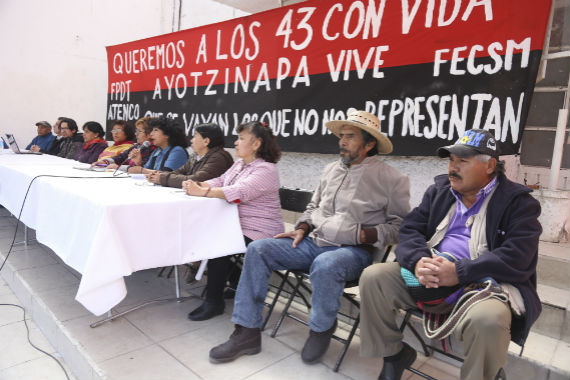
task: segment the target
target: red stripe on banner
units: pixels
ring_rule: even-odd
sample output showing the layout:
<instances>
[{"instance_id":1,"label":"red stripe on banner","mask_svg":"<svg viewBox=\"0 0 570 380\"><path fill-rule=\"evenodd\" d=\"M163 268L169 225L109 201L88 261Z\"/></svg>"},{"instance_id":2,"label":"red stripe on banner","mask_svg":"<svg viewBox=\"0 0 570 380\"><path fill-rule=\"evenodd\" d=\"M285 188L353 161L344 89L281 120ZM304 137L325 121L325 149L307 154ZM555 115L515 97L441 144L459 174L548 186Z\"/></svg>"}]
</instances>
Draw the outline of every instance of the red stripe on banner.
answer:
<instances>
[{"instance_id":1,"label":"red stripe on banner","mask_svg":"<svg viewBox=\"0 0 570 380\"><path fill-rule=\"evenodd\" d=\"M115 94L173 88L195 87L242 82L277 79L277 90L281 80L293 76L300 86L312 74L329 73L333 81L373 69L375 78L381 78L383 68L434 62L433 77L444 74L460 75L464 72L477 75L480 70L510 70L510 56L522 53L522 63L530 51L542 49L550 7L550 1L524 0L511 1L501 0L341 0L335 1L313 0L232 20L114 46L108 47L109 94ZM493 62L485 66L474 66L474 58L490 57ZM446 62L447 73L441 73Z\"/></svg>"}]
</instances>

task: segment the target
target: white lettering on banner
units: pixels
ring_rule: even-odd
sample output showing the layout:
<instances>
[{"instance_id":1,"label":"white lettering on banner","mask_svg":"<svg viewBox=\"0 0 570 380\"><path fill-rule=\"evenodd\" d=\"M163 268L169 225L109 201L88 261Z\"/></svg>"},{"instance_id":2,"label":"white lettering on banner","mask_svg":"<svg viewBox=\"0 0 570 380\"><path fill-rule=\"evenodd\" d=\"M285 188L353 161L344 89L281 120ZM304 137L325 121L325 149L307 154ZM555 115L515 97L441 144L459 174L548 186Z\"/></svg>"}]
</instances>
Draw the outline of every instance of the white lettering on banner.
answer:
<instances>
[{"instance_id":1,"label":"white lettering on banner","mask_svg":"<svg viewBox=\"0 0 570 380\"><path fill-rule=\"evenodd\" d=\"M211 90L211 88L217 76L218 72L218 70L214 69L207 71L207 75L210 75L211 77L210 81L204 93L204 95L213 95L217 94L217 91L215 90Z\"/></svg>"},{"instance_id":2,"label":"white lettering on banner","mask_svg":"<svg viewBox=\"0 0 570 380\"><path fill-rule=\"evenodd\" d=\"M163 114L162 112L154 112L150 110L149 110L145 112L144 117L149 117L158 118L164 115Z\"/></svg>"},{"instance_id":3,"label":"white lettering on banner","mask_svg":"<svg viewBox=\"0 0 570 380\"><path fill-rule=\"evenodd\" d=\"M174 87L176 96L180 99L184 97L187 87L187 83L185 75L180 73L175 76L173 73L170 77L164 76L164 79L167 86L168 92L168 100L171 100L172 96L172 90ZM156 88L155 91L156 93ZM153 97L154 99L154 94Z\"/></svg>"},{"instance_id":4,"label":"white lettering on banner","mask_svg":"<svg viewBox=\"0 0 570 380\"><path fill-rule=\"evenodd\" d=\"M496 139L504 142L508 140L513 143L517 143L520 127L522 106L524 101L524 93L520 93L519 99L514 101L509 96L502 105L501 99L490 94L478 94L464 95L459 97L455 94L436 95L399 99L384 99L377 101L366 101L363 107L357 107L376 115L381 121L381 131L391 137L395 135L397 125L402 125L400 136L412 136L430 140L436 138L455 141L467 128L469 110L475 108L475 120L469 120L469 129L476 126L492 131ZM225 136L237 135L236 126L255 120L266 122L272 129L275 135L285 138L300 136L329 135L330 131L326 128L325 123L331 120L344 120L349 113L355 111L355 106L345 110L332 108L319 111L313 108L299 109L284 108L265 111L261 114L244 112L222 113L183 113L179 115L169 111L168 116L182 119L187 135L191 136L195 126L205 123L214 123L219 124ZM138 118L138 109L134 109L132 104L113 104L109 110L108 119L124 118L130 120ZM148 111L144 115L157 117L163 114Z\"/></svg>"},{"instance_id":5,"label":"white lettering on banner","mask_svg":"<svg viewBox=\"0 0 570 380\"><path fill-rule=\"evenodd\" d=\"M140 117L140 104L129 104L131 103L126 104L114 103L115 104L110 104L107 116L107 120L115 120L119 119L124 120L138 120Z\"/></svg>"},{"instance_id":6,"label":"white lettering on banner","mask_svg":"<svg viewBox=\"0 0 570 380\"><path fill-rule=\"evenodd\" d=\"M378 69L384 62L381 58L381 53L389 50L389 46L383 45L382 46L370 47L363 61L361 61L360 55L357 49L347 50L340 50L338 57L336 57L336 63L332 53L326 54L330 77L333 82L338 82L340 78L341 67L344 65L343 76L342 80L346 81L350 79L350 73L353 72L353 65L356 70L357 78L363 79L372 58L374 55L373 78L383 78L384 74Z\"/></svg>"},{"instance_id":7,"label":"white lettering on banner","mask_svg":"<svg viewBox=\"0 0 570 380\"><path fill-rule=\"evenodd\" d=\"M307 58L306 56L302 56L296 73L292 84L292 88L296 88L297 84L302 83L304 83L306 87L310 87L310 80L309 71L307 63Z\"/></svg>"},{"instance_id":8,"label":"white lettering on banner","mask_svg":"<svg viewBox=\"0 0 570 380\"><path fill-rule=\"evenodd\" d=\"M193 113L189 114L183 113L182 118L184 124L185 132L187 136L193 136L193 131L195 126L206 123L214 123L220 126L220 127L226 136L230 127L229 117L229 113L210 113L205 115L203 114Z\"/></svg>"},{"instance_id":9,"label":"white lettering on banner","mask_svg":"<svg viewBox=\"0 0 570 380\"><path fill-rule=\"evenodd\" d=\"M260 49L259 40L255 34L254 28L259 28L262 24L258 21L254 21L249 25L247 35L248 39L246 40L245 28L243 24L239 24L235 26L232 32L229 51L232 59L237 60L243 57L251 61L258 57ZM227 60L229 56L226 50L223 50L222 43L224 39L222 34L222 30L218 29L216 36L216 60ZM204 45L203 49L199 49L196 61L198 62L198 56L205 55L206 45L207 44L205 35L203 34L200 46ZM248 46L250 41L253 45L253 50Z\"/></svg>"},{"instance_id":10,"label":"white lettering on banner","mask_svg":"<svg viewBox=\"0 0 570 380\"><path fill-rule=\"evenodd\" d=\"M343 37L350 39L356 38L360 35L360 39L367 40L369 37L378 38L386 2L386 0L381 0L377 9L376 6L376 0L369 0L366 9L363 1L354 1L343 17L342 26ZM332 35L328 32L329 25L338 25L341 21L333 14L336 12L342 12L343 8L341 3L336 3L327 12L321 28L322 37L326 40L331 41L336 40L341 34L338 32ZM350 24L353 18L356 22L355 26ZM352 15L357 15L356 19Z\"/></svg>"},{"instance_id":11,"label":"white lettering on banner","mask_svg":"<svg viewBox=\"0 0 570 380\"><path fill-rule=\"evenodd\" d=\"M456 140L467 128L468 109L475 110L474 119L468 128L481 128L492 131L496 139L504 142L508 139L513 143L517 143L520 129L521 115L525 92L521 92L516 107L511 97L507 97L505 102L501 105L501 99L490 94L481 93L468 95L458 98L457 94L445 95L432 95L428 98L422 97L386 100L384 99L377 102L366 101L364 109L369 112L375 114L380 119L383 132L390 136L394 136L395 125L402 125L400 135L404 137L408 135L428 139L438 138L450 140ZM386 132L385 125L384 120L388 120L388 127Z\"/></svg>"},{"instance_id":12,"label":"white lettering on banner","mask_svg":"<svg viewBox=\"0 0 570 380\"><path fill-rule=\"evenodd\" d=\"M304 30L305 36L304 40L299 43L296 42L290 38L293 32L292 27L292 21L293 9L290 9L284 16L279 25L275 34L276 37L283 36L283 48L288 48L290 47L295 50L301 50L307 47L312 40L313 32L312 26L308 22L316 8L314 7L302 7L297 9L297 14L305 14L296 27L297 30Z\"/></svg>"},{"instance_id":13,"label":"white lettering on banner","mask_svg":"<svg viewBox=\"0 0 570 380\"><path fill-rule=\"evenodd\" d=\"M251 39L254 45L254 50L252 54L251 51L249 47L246 48L245 53L245 58L248 60L252 60L256 59L259 53L259 41L254 32L253 33L253 28L255 27L257 28L261 26L261 23L257 21L253 21L249 26L249 27L248 31Z\"/></svg>"},{"instance_id":14,"label":"white lettering on banner","mask_svg":"<svg viewBox=\"0 0 570 380\"><path fill-rule=\"evenodd\" d=\"M402 34L408 34L416 17L421 4L426 2L425 0L415 0L410 11L410 0L401 0L402 10ZM447 0L440 0L440 4L438 12L437 23L438 27L448 26L454 22L459 14L461 4L463 0L454 0L454 7L450 16L445 20L445 13L447 4ZM467 21L475 7L482 6L484 7L485 22L493 21L492 0L470 0L461 18L462 21ZM427 0L425 15L424 24L425 28L431 28L433 20L435 5L435 0Z\"/></svg>"},{"instance_id":15,"label":"white lettering on banner","mask_svg":"<svg viewBox=\"0 0 570 380\"><path fill-rule=\"evenodd\" d=\"M434 56L434 63L433 76L437 78L440 74L442 64L449 62L449 71L451 75L463 75L467 73L474 75L481 74L483 71L488 74L495 74L503 68L507 71L512 70L513 55L517 52L522 53L520 67L525 69L528 65L531 46L531 38L527 37L522 42L518 43L513 40L506 40L506 50L500 42L493 42L486 47L479 45L455 47L451 51L451 60L447 59L450 53L450 49L440 49L435 51ZM486 50L494 64L475 64L477 53ZM501 54L504 50L504 60ZM467 57L467 63L462 63ZM467 54L461 54L469 50Z\"/></svg>"},{"instance_id":16,"label":"white lettering on banner","mask_svg":"<svg viewBox=\"0 0 570 380\"><path fill-rule=\"evenodd\" d=\"M110 88L110 101L117 100L124 101L126 97L126 102L130 101L130 85L132 82L132 80L126 80L128 81L112 82Z\"/></svg>"},{"instance_id":17,"label":"white lettering on banner","mask_svg":"<svg viewBox=\"0 0 570 380\"><path fill-rule=\"evenodd\" d=\"M221 43L221 33L222 31L218 29L217 31L216 50L216 60L223 60L228 59L228 55L226 54L222 54L220 53Z\"/></svg>"},{"instance_id":18,"label":"white lettering on banner","mask_svg":"<svg viewBox=\"0 0 570 380\"><path fill-rule=\"evenodd\" d=\"M155 83L155 87L152 98L153 100L159 98L157 99L162 99L160 82L159 78L156 78Z\"/></svg>"},{"instance_id":19,"label":"white lettering on banner","mask_svg":"<svg viewBox=\"0 0 570 380\"><path fill-rule=\"evenodd\" d=\"M182 73L177 74L176 81L176 94L178 98L184 97L186 93L186 89L177 88L183 83L185 87L188 81L193 89L193 95L203 95L210 96L218 94L218 90L213 87L217 84L220 84L219 76L223 77L223 93L228 94L232 89L233 83L233 93L236 94L240 92L246 93L250 91L250 82L252 85L251 92L256 93L262 90L268 92L272 91L270 76L269 78L270 67L267 62L263 62L259 65L248 64L244 67L236 66L223 68L223 74L217 69L211 69L204 72L190 72L188 80ZM307 87L311 85L307 57L302 55L295 69L295 73L290 87L295 88L302 83ZM280 57L277 63L275 83L275 89L282 89L282 82L290 76L292 65L288 58L284 57ZM174 74L170 77L163 77L168 89L168 100L171 100L171 91L173 87ZM153 95L153 99L160 98L160 81L157 77L155 84L155 91ZM253 76L255 76L255 80L251 81ZM255 68L256 72L251 72ZM375 62L379 62L377 58ZM361 65L359 61L357 65Z\"/></svg>"},{"instance_id":20,"label":"white lettering on banner","mask_svg":"<svg viewBox=\"0 0 570 380\"><path fill-rule=\"evenodd\" d=\"M185 59L183 49L185 46L185 40L179 40L175 42L172 41L166 44L154 45L141 49L135 49L121 53L114 54L113 59L113 70L115 74L129 74L133 73L138 74L146 71L157 70L161 70L165 68L172 68L175 66L180 69L185 65Z\"/></svg>"},{"instance_id":21,"label":"white lettering on banner","mask_svg":"<svg viewBox=\"0 0 570 380\"><path fill-rule=\"evenodd\" d=\"M196 64L199 64L201 58L203 63L207 63L207 52L206 39L206 35L202 34L196 58Z\"/></svg>"}]
</instances>

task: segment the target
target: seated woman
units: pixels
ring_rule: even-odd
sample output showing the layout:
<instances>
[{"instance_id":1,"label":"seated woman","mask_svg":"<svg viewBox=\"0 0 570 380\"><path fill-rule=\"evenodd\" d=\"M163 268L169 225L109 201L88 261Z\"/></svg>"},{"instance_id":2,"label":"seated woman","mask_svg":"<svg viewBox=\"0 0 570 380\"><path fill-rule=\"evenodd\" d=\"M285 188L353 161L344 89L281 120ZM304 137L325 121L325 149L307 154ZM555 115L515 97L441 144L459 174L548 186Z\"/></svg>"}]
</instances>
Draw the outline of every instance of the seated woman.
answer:
<instances>
[{"instance_id":1,"label":"seated woman","mask_svg":"<svg viewBox=\"0 0 570 380\"><path fill-rule=\"evenodd\" d=\"M178 125L173 119L161 117L150 121L150 126L153 128L150 136L152 141L156 148L145 165L140 172L145 174L149 174L156 170L161 171L171 171L179 169L188 159L188 153L186 149L189 145L188 140L184 132L183 128Z\"/></svg>"},{"instance_id":2,"label":"seated woman","mask_svg":"<svg viewBox=\"0 0 570 380\"><path fill-rule=\"evenodd\" d=\"M151 117L145 117L138 120L135 124L135 134L137 143L130 148L115 156L104 158L103 161L108 163L107 169L116 169L120 167L121 170L127 171L133 173L140 173L143 166L147 163L150 156L156 147L152 145L150 136L152 129L149 123L152 119ZM150 145L147 147L143 147L143 144L148 141Z\"/></svg>"},{"instance_id":3,"label":"seated woman","mask_svg":"<svg viewBox=\"0 0 570 380\"><path fill-rule=\"evenodd\" d=\"M106 166L106 163L102 161L108 157L113 157L132 147L134 143L135 136L133 127L124 120L118 120L114 122L111 132L112 132L112 137L114 141L114 145L108 147L100 154L96 163L94 163L98 166Z\"/></svg>"},{"instance_id":4,"label":"seated woman","mask_svg":"<svg viewBox=\"0 0 570 380\"><path fill-rule=\"evenodd\" d=\"M194 128L194 135L191 141L191 146L194 152L186 163L180 169L170 172L166 172L154 171L147 175L148 181L164 186L181 188L183 181L188 180L199 181L203 181L220 176L233 164L233 159L231 155L223 149L224 143L224 137L223 132L219 126L215 124L202 124Z\"/></svg>"},{"instance_id":5,"label":"seated woman","mask_svg":"<svg viewBox=\"0 0 570 380\"><path fill-rule=\"evenodd\" d=\"M239 159L220 177L204 182L197 182L190 180L183 182L183 189L190 195L224 199L229 202L237 204L240 222L246 245L255 240L272 237L284 231L279 195L279 176L276 164L280 157L281 153L271 129L264 124L256 121L239 125L237 130L239 134L235 144L235 154ZM189 314L188 319L195 321L206 320L223 313L225 306L223 295L224 288L230 269L230 256L208 260L208 270L206 299L203 304Z\"/></svg>"},{"instance_id":6,"label":"seated woman","mask_svg":"<svg viewBox=\"0 0 570 380\"><path fill-rule=\"evenodd\" d=\"M98 160L99 155L109 146L104 139L105 132L102 126L98 122L90 121L83 124L83 136L84 144L78 148L73 157L74 160L81 162L90 164Z\"/></svg>"}]
</instances>

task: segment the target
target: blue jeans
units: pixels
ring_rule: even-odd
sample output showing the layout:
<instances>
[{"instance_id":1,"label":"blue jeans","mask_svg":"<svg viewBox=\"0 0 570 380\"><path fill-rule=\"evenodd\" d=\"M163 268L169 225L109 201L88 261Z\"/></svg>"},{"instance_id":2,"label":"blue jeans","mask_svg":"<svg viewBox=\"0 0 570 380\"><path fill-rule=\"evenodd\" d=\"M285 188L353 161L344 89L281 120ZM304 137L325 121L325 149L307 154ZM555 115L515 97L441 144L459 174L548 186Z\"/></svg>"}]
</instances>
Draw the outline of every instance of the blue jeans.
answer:
<instances>
[{"instance_id":1,"label":"blue jeans","mask_svg":"<svg viewBox=\"0 0 570 380\"><path fill-rule=\"evenodd\" d=\"M251 243L248 247L236 295L232 321L237 324L250 328L259 328L262 323L262 311L267 291L269 278L273 270L309 270L312 288L311 307L309 319L309 326L312 331L319 332L325 331L332 327L340 306L340 298L343 292L345 282L358 278L365 267L372 263L372 255L362 248L354 246L346 246L340 247L332 246L320 247L315 244L311 238L305 237L296 248L292 248L292 239L288 238L258 240Z\"/></svg>"}]
</instances>

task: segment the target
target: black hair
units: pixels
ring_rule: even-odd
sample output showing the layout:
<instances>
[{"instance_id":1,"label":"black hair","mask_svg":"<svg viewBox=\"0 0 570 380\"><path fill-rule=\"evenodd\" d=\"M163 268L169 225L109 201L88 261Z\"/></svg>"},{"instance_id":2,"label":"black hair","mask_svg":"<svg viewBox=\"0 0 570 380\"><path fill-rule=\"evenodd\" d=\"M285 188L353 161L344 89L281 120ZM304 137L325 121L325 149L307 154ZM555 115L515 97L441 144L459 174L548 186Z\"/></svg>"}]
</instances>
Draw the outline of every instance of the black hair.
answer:
<instances>
[{"instance_id":1,"label":"black hair","mask_svg":"<svg viewBox=\"0 0 570 380\"><path fill-rule=\"evenodd\" d=\"M83 131L85 131L85 129L89 130L89 131L97 134L100 138L104 137L105 133L105 132L101 124L95 121L87 121L83 126Z\"/></svg>"},{"instance_id":2,"label":"black hair","mask_svg":"<svg viewBox=\"0 0 570 380\"><path fill-rule=\"evenodd\" d=\"M126 136L126 141L133 141L135 140L135 136L134 129L131 124L124 120L117 120L113 122L112 126L118 125L121 126Z\"/></svg>"},{"instance_id":3,"label":"black hair","mask_svg":"<svg viewBox=\"0 0 570 380\"><path fill-rule=\"evenodd\" d=\"M152 128L157 128L161 130L168 138L168 145L173 146L180 146L186 148L190 145L187 137L183 129L174 119L165 117L161 117L151 120L149 123Z\"/></svg>"},{"instance_id":4,"label":"black hair","mask_svg":"<svg viewBox=\"0 0 570 380\"><path fill-rule=\"evenodd\" d=\"M257 138L261 139L261 145L255 156L263 159L268 162L277 163L282 155L279 147L277 144L276 139L271 128L266 123L262 123L258 121L254 121L241 124L236 128L238 133L247 130Z\"/></svg>"},{"instance_id":5,"label":"black hair","mask_svg":"<svg viewBox=\"0 0 570 380\"><path fill-rule=\"evenodd\" d=\"M203 138L209 138L209 142L208 147L210 149L216 147L224 147L224 135L222 130L217 124L211 123L207 124L202 124L195 127L194 131L199 133Z\"/></svg>"},{"instance_id":6,"label":"black hair","mask_svg":"<svg viewBox=\"0 0 570 380\"><path fill-rule=\"evenodd\" d=\"M365 145L370 142L374 142L375 143L373 147L367 152L367 156L374 156L379 154L378 151L378 142L376 138L366 131L362 129L360 129L363 137L364 142L364 146Z\"/></svg>"},{"instance_id":7,"label":"black hair","mask_svg":"<svg viewBox=\"0 0 570 380\"><path fill-rule=\"evenodd\" d=\"M496 166L493 174L496 176L505 175L506 170L505 167L505 161L503 160L499 160L497 157L496 161L497 160Z\"/></svg>"},{"instance_id":8,"label":"black hair","mask_svg":"<svg viewBox=\"0 0 570 380\"><path fill-rule=\"evenodd\" d=\"M61 123L67 123L68 128L72 131L77 131L78 129L77 123L72 119L71 118L63 117L62 116L60 125L61 127Z\"/></svg>"}]
</instances>

